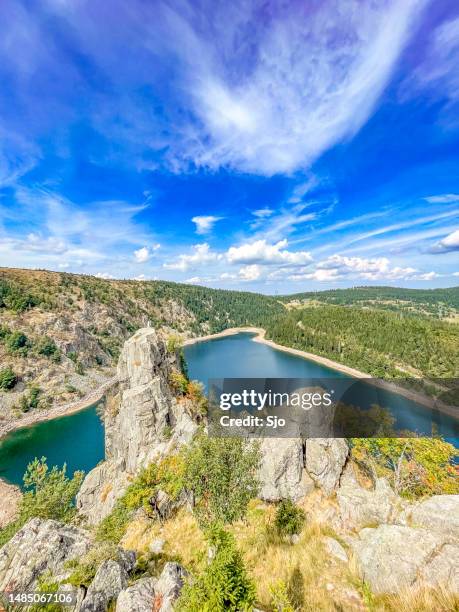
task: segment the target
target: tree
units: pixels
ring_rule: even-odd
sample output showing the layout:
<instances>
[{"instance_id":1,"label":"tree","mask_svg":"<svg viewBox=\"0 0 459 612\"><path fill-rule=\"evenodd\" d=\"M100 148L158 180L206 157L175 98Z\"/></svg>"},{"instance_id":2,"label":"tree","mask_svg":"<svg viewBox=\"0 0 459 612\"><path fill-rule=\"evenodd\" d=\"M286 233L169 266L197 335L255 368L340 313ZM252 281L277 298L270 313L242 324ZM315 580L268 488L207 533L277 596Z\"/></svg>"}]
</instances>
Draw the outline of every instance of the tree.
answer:
<instances>
[{"instance_id":1,"label":"tree","mask_svg":"<svg viewBox=\"0 0 459 612\"><path fill-rule=\"evenodd\" d=\"M237 550L233 535L227 532L220 526L214 525L207 532L207 537L210 548L213 552L213 558L201 574L192 582L185 585L177 605L178 612L240 612L252 610L255 599L255 588L246 571L241 553Z\"/></svg>"},{"instance_id":2,"label":"tree","mask_svg":"<svg viewBox=\"0 0 459 612\"><path fill-rule=\"evenodd\" d=\"M76 470L72 478L67 477L65 463L61 470L56 465L49 470L45 456L40 459L35 458L27 467L23 480L26 491L20 500L17 519L3 530L0 530L0 546L10 539L28 520L34 517L59 520L65 522L71 521L76 511L74 504L74 499L81 485L84 473Z\"/></svg>"},{"instance_id":3,"label":"tree","mask_svg":"<svg viewBox=\"0 0 459 612\"><path fill-rule=\"evenodd\" d=\"M195 513L199 521L203 526L214 522L231 523L241 518L245 515L249 501L257 495L259 489L258 470L261 458L258 444L248 442L239 438L213 438L201 433L193 441L185 457L185 484L193 492L195 501Z\"/></svg>"}]
</instances>

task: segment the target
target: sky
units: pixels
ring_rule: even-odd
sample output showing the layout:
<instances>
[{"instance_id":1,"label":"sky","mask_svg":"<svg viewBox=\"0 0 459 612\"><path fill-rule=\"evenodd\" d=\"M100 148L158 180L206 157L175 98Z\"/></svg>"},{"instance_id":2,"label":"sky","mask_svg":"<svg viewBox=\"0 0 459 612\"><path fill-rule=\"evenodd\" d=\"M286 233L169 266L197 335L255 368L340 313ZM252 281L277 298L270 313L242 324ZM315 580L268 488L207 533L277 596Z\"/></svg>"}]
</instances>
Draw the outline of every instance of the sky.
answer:
<instances>
[{"instance_id":1,"label":"sky","mask_svg":"<svg viewBox=\"0 0 459 612\"><path fill-rule=\"evenodd\" d=\"M0 266L34 268L90 274L105 278L159 279L275 294L365 285L432 288L459 285L459 4L453 0L233 0L1 0L0 11Z\"/></svg>"}]
</instances>

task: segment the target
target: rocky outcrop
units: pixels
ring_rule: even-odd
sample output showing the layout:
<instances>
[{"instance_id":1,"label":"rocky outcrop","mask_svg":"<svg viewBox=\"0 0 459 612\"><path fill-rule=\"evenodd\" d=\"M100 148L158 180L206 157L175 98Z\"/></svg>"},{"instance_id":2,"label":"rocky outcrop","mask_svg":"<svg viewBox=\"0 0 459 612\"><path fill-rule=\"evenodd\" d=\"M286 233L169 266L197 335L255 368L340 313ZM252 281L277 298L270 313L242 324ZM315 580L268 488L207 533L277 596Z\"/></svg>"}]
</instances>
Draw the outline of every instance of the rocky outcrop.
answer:
<instances>
[{"instance_id":1,"label":"rocky outcrop","mask_svg":"<svg viewBox=\"0 0 459 612\"><path fill-rule=\"evenodd\" d=\"M391 522L395 520L402 502L395 494L386 480L382 477L375 480L374 488L366 489L359 484L353 472L353 465L349 464L342 476L340 486L336 493L342 527L346 530L359 530L363 528Z\"/></svg>"},{"instance_id":2,"label":"rocky outcrop","mask_svg":"<svg viewBox=\"0 0 459 612\"><path fill-rule=\"evenodd\" d=\"M186 573L182 566L173 562L168 562L164 567L163 571L158 579L150 578L143 578L121 592L118 597L116 605L116 612L150 612L153 610L156 612L172 612L174 608L174 604L177 600L182 589Z\"/></svg>"},{"instance_id":3,"label":"rocky outcrop","mask_svg":"<svg viewBox=\"0 0 459 612\"><path fill-rule=\"evenodd\" d=\"M111 560L107 560L100 565L83 601L77 612L105 612L111 602L115 601L122 590L127 587L129 574L128 571L132 570L133 565Z\"/></svg>"},{"instance_id":4,"label":"rocky outcrop","mask_svg":"<svg viewBox=\"0 0 459 612\"><path fill-rule=\"evenodd\" d=\"M80 557L89 551L92 544L88 533L80 529L52 520L46 520L34 518L24 525L16 534L0 551L0 592L8 590L26 591L36 589L38 577L48 571L55 576L63 576L69 573L65 568L67 562Z\"/></svg>"},{"instance_id":5,"label":"rocky outcrop","mask_svg":"<svg viewBox=\"0 0 459 612\"><path fill-rule=\"evenodd\" d=\"M85 515L91 525L98 522L113 510L116 499L122 495L133 475L153 461L190 441L198 427L182 404L178 403L171 393L169 379L175 357L168 354L165 343L153 328L144 328L135 333L124 345L118 364L118 389L116 395L109 400L110 408L106 411L105 424L105 446L106 460L87 475L77 498L77 506L81 514Z\"/></svg>"},{"instance_id":6,"label":"rocky outcrop","mask_svg":"<svg viewBox=\"0 0 459 612\"><path fill-rule=\"evenodd\" d=\"M327 495L331 495L336 488L340 480L341 475L349 453L349 448L347 443L344 439L334 438L319 438L307 440L305 446L305 469L314 481Z\"/></svg>"},{"instance_id":7,"label":"rocky outcrop","mask_svg":"<svg viewBox=\"0 0 459 612\"><path fill-rule=\"evenodd\" d=\"M322 489L326 495L331 495L338 485L349 451L346 441L341 439L313 439L303 440L299 438L266 438L261 441L261 448L262 458L259 476L261 483L261 490L260 497L267 501L278 501L284 498L289 498L296 501L311 492L316 486Z\"/></svg>"},{"instance_id":8,"label":"rocky outcrop","mask_svg":"<svg viewBox=\"0 0 459 612\"><path fill-rule=\"evenodd\" d=\"M289 498L295 501L301 498L314 488L314 483L304 469L304 461L303 444L300 439L291 438L267 438L262 440L260 447L262 457L259 475L261 486L260 497L267 501L278 501L284 498Z\"/></svg>"},{"instance_id":9,"label":"rocky outcrop","mask_svg":"<svg viewBox=\"0 0 459 612\"><path fill-rule=\"evenodd\" d=\"M156 608L154 608L155 596L155 588L156 579L152 578L144 578L139 580L121 592L118 597L116 604L116 612L150 612Z\"/></svg>"},{"instance_id":10,"label":"rocky outcrop","mask_svg":"<svg viewBox=\"0 0 459 612\"><path fill-rule=\"evenodd\" d=\"M459 540L459 495L437 495L417 503L411 505L401 514L399 523L415 527L422 527L432 532L454 537Z\"/></svg>"},{"instance_id":11,"label":"rocky outcrop","mask_svg":"<svg viewBox=\"0 0 459 612\"><path fill-rule=\"evenodd\" d=\"M366 528L360 532L359 539L352 544L362 578L367 582L374 593L395 593L405 587L422 585L441 586L459 594L459 542L452 537L432 532L426 529L418 529L397 525L381 525L376 528Z\"/></svg>"}]
</instances>

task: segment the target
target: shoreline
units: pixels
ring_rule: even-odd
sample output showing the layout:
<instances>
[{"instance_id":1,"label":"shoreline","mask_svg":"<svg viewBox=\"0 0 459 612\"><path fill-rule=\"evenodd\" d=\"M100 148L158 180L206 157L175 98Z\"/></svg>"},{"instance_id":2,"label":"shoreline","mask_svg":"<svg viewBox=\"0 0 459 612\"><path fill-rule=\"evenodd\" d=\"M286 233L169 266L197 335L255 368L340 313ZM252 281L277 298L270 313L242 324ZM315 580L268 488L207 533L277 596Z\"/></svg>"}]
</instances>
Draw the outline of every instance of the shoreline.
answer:
<instances>
[{"instance_id":1,"label":"shoreline","mask_svg":"<svg viewBox=\"0 0 459 612\"><path fill-rule=\"evenodd\" d=\"M405 389L393 382L375 378L368 374L325 357L297 349L280 345L271 340L265 339L266 330L254 327L238 327L231 328L215 334L185 340L182 346L189 346L197 343L244 333L252 333L257 335L252 340L266 345L276 350L282 351L325 366L329 368L359 379L368 379L369 384L400 395L427 408L437 410L453 418L458 418L457 412L454 407L448 405L417 392Z\"/></svg>"},{"instance_id":2,"label":"shoreline","mask_svg":"<svg viewBox=\"0 0 459 612\"><path fill-rule=\"evenodd\" d=\"M99 402L103 397L109 388L117 382L116 376L109 379L96 389L77 401L41 411L36 413L31 413L21 418L0 425L0 441L14 431L32 426L39 422L50 420L70 415L88 408L93 404Z\"/></svg>"}]
</instances>

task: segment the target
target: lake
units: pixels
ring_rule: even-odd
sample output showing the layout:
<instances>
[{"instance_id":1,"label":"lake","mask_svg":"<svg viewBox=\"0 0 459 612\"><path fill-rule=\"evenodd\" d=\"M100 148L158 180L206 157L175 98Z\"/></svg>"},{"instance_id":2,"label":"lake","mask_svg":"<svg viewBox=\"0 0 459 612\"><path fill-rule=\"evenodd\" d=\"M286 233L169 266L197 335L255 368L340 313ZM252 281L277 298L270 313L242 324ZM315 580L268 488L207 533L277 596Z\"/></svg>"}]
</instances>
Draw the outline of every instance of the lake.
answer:
<instances>
[{"instance_id":1,"label":"lake","mask_svg":"<svg viewBox=\"0 0 459 612\"><path fill-rule=\"evenodd\" d=\"M13 432L0 443L0 477L15 484L22 484L22 476L28 463L35 457L46 457L49 465L61 465L66 461L68 474L78 469L87 472L104 458L103 426L94 406L74 414L45 422ZM210 378L344 378L343 374L309 360L277 350L252 340L253 334L242 333L184 347L190 378L200 380L206 385ZM390 406L398 424L409 429L429 432L432 421L431 411L401 396L378 389L376 393L379 402ZM439 432L449 439L453 434L455 423L452 418L436 414L436 422Z\"/></svg>"}]
</instances>

